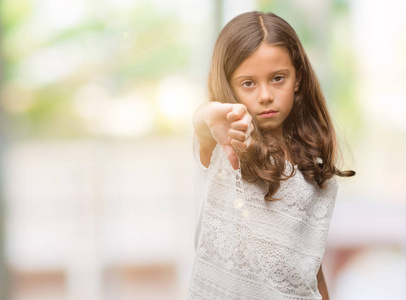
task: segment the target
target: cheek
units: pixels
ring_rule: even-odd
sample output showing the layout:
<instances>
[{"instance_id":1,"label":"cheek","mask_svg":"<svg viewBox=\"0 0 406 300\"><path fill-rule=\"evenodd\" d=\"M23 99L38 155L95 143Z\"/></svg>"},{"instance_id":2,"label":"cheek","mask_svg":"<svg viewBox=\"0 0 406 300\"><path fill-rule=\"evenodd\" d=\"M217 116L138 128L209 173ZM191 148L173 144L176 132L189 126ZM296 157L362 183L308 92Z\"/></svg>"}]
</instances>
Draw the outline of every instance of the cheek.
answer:
<instances>
[{"instance_id":1,"label":"cheek","mask_svg":"<svg viewBox=\"0 0 406 300\"><path fill-rule=\"evenodd\" d=\"M292 109L294 104L294 100L292 96L292 99L289 105L288 109L289 113L290 113Z\"/></svg>"},{"instance_id":2,"label":"cheek","mask_svg":"<svg viewBox=\"0 0 406 300\"><path fill-rule=\"evenodd\" d=\"M294 90L292 89L287 88L287 89L280 90L277 96L284 105L292 105L294 100Z\"/></svg>"},{"instance_id":3,"label":"cheek","mask_svg":"<svg viewBox=\"0 0 406 300\"><path fill-rule=\"evenodd\" d=\"M245 93L239 92L241 93L235 92L234 92L237 98L237 100L238 102L243 104L247 106L248 107L252 105L253 101L253 98L255 101L253 94Z\"/></svg>"},{"instance_id":4,"label":"cheek","mask_svg":"<svg viewBox=\"0 0 406 300\"><path fill-rule=\"evenodd\" d=\"M233 90L235 97L236 95L236 99L239 103L243 103L244 99L242 96L242 95L239 91L239 90L232 87L232 91Z\"/></svg>"},{"instance_id":5,"label":"cheek","mask_svg":"<svg viewBox=\"0 0 406 300\"><path fill-rule=\"evenodd\" d=\"M287 106L288 106L289 111L291 111L293 107L294 103L294 95L295 94L291 95Z\"/></svg>"}]
</instances>

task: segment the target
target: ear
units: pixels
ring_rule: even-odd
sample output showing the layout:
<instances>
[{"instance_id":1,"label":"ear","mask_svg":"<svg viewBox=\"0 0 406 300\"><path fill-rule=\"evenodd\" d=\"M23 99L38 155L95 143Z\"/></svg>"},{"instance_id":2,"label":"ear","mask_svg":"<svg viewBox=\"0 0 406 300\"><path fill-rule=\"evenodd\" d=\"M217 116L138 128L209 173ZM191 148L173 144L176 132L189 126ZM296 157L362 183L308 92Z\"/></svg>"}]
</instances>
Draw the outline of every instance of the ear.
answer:
<instances>
[{"instance_id":1,"label":"ear","mask_svg":"<svg viewBox=\"0 0 406 300\"><path fill-rule=\"evenodd\" d=\"M294 92L297 92L300 86L300 83L302 76L301 72L298 72L296 76L296 81L294 87Z\"/></svg>"}]
</instances>

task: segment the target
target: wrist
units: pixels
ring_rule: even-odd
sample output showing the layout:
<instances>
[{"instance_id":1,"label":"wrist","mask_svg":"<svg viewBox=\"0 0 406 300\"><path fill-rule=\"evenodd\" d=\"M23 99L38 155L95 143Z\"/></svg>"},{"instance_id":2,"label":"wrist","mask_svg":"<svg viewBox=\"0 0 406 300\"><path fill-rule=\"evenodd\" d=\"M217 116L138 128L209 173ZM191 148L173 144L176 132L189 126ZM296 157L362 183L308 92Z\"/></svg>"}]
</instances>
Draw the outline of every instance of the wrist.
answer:
<instances>
[{"instance_id":1,"label":"wrist","mask_svg":"<svg viewBox=\"0 0 406 300\"><path fill-rule=\"evenodd\" d=\"M213 106L213 102L208 102L203 104L197 108L194 115L193 122L195 133L198 137L200 141L209 140L213 139L210 128L210 117L211 107Z\"/></svg>"}]
</instances>

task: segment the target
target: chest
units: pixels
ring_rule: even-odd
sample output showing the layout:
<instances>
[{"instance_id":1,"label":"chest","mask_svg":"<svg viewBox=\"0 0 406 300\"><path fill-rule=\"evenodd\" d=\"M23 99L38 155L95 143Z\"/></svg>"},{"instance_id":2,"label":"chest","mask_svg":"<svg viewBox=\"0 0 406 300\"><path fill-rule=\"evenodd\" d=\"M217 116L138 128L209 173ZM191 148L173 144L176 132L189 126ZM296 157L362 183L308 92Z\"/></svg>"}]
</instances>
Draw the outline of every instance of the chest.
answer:
<instances>
[{"instance_id":1,"label":"chest","mask_svg":"<svg viewBox=\"0 0 406 300\"><path fill-rule=\"evenodd\" d=\"M252 207L252 209L265 211L269 214L277 213L285 215L295 220L299 220L311 226L315 226L319 227L329 221L334 207L335 199L337 192L337 185L334 179L328 180L323 189L319 188L317 184L312 182L307 181L299 170L295 170L295 175L287 180L281 182L280 187L274 196L278 200L274 201L265 201L264 198L268 190L268 184L259 182L255 183L243 182L243 195L248 206Z\"/></svg>"}]
</instances>

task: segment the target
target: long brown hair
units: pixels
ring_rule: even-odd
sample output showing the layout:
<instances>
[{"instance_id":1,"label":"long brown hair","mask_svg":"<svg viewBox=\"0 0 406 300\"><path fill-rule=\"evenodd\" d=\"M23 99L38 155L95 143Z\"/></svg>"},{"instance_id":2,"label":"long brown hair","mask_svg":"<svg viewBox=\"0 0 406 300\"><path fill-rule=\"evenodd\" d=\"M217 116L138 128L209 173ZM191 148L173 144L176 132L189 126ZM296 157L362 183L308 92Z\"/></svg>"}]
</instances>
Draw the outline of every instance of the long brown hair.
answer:
<instances>
[{"instance_id":1,"label":"long brown hair","mask_svg":"<svg viewBox=\"0 0 406 300\"><path fill-rule=\"evenodd\" d=\"M243 178L247 181L252 182L262 180L269 183L269 189L264 200L277 200L272 197L279 187L281 180L285 180L294 175L294 167L290 174L285 174L285 150L289 153L292 160L307 180L315 180L321 189L325 181L336 175L346 177L355 175L355 171L341 171L335 166L337 161L337 146L335 133L320 85L299 39L292 27L285 20L271 13L249 12L240 15L231 20L222 30L215 44L208 84L210 101L216 101L228 103L239 103L230 85L230 78L239 65L252 54L263 43L285 47L289 51L293 65L300 79L299 88L295 93L293 107L289 115L283 124L283 141L279 140L265 130L261 130L253 119L255 129L252 134L252 142L248 150L239 152Z\"/></svg>"}]
</instances>

